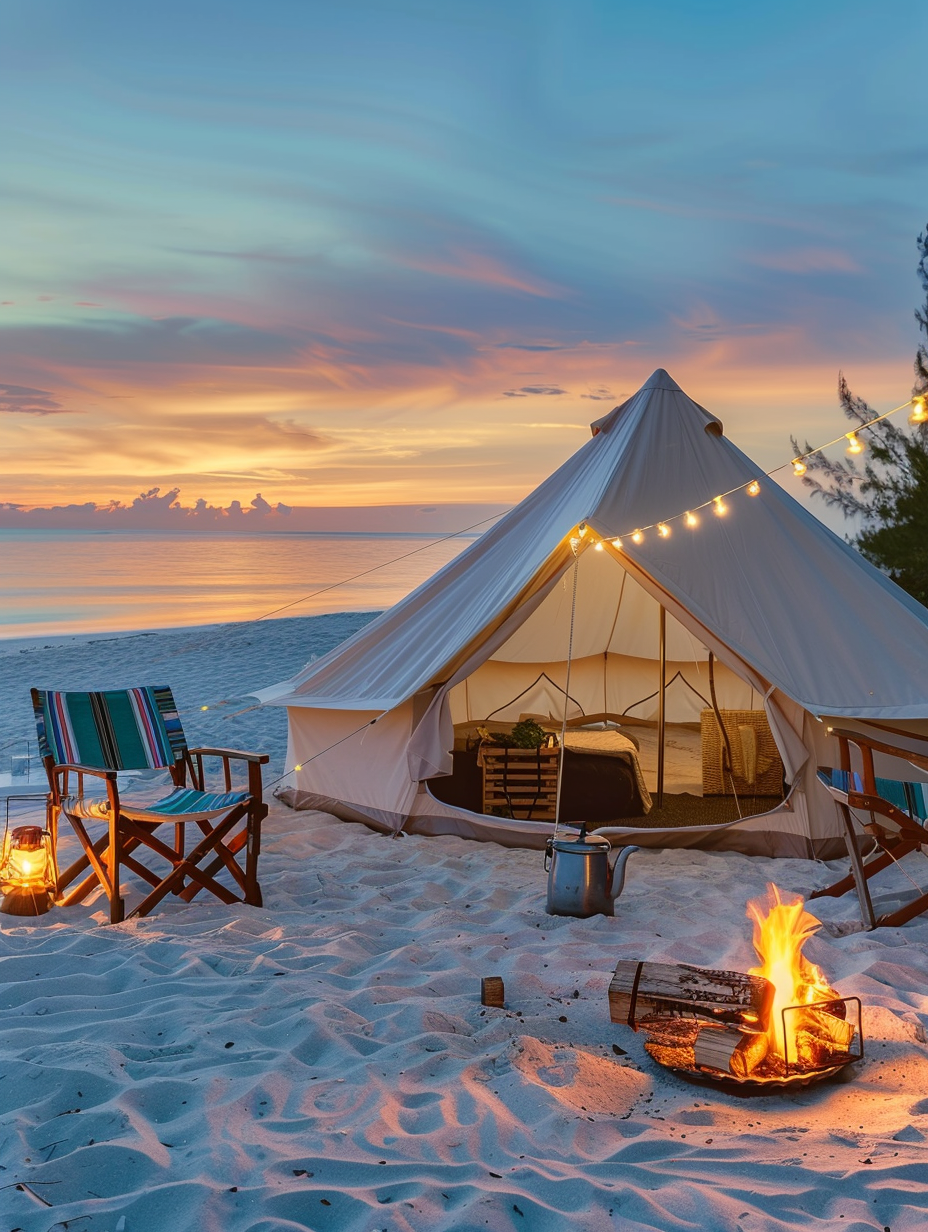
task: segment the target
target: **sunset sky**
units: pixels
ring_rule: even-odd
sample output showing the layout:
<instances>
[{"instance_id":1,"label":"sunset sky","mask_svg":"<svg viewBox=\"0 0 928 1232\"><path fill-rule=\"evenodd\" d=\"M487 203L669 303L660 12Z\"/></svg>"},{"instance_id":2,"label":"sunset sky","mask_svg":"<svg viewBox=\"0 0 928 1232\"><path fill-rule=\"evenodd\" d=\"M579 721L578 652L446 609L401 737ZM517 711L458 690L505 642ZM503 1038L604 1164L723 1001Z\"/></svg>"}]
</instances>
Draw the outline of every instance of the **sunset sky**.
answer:
<instances>
[{"instance_id":1,"label":"sunset sky","mask_svg":"<svg viewBox=\"0 0 928 1232\"><path fill-rule=\"evenodd\" d=\"M916 338L915 238L928 221L928 163L924 87L928 9L922 0L736 3L731 0L376 2L161 0L152 6L103 0L5 0L0 17L0 466L4 500L35 504L128 499L152 486L181 487L184 503L263 497L296 505L516 500L588 438L588 425L663 366L766 468L788 459L790 431L815 443L843 431L835 394L838 368L881 411L908 397Z\"/></svg>"}]
</instances>

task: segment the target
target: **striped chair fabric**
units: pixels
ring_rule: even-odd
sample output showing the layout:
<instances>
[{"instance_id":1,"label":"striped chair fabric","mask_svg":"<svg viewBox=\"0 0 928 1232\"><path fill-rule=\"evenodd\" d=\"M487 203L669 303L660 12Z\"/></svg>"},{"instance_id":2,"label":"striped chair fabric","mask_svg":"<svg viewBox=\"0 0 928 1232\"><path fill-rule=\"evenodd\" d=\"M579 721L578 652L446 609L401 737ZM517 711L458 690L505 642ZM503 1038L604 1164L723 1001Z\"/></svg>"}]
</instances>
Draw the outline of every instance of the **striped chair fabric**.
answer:
<instances>
[{"instance_id":1,"label":"striped chair fabric","mask_svg":"<svg viewBox=\"0 0 928 1232\"><path fill-rule=\"evenodd\" d=\"M928 818L928 784L915 782L875 778L876 794L915 820L923 822ZM818 767L817 777L833 796L840 799L851 793L866 794L862 775L856 772L823 767Z\"/></svg>"},{"instance_id":2,"label":"striped chair fabric","mask_svg":"<svg viewBox=\"0 0 928 1232\"><path fill-rule=\"evenodd\" d=\"M44 758L50 755L56 764L71 763L106 770L140 770L172 767L186 752L187 744L172 692L168 686L145 686L124 690L97 692L64 692L32 689L32 695L40 755Z\"/></svg>"},{"instance_id":3,"label":"striped chair fabric","mask_svg":"<svg viewBox=\"0 0 928 1232\"><path fill-rule=\"evenodd\" d=\"M164 798L146 806L123 802L120 810L122 815L133 820L153 822L177 821L192 822L209 820L226 813L235 805L248 799L249 793L245 791L218 793L203 792L190 788L177 788ZM110 803L106 796L69 796L62 798L61 807L65 813L88 820L108 821L110 817Z\"/></svg>"}]
</instances>

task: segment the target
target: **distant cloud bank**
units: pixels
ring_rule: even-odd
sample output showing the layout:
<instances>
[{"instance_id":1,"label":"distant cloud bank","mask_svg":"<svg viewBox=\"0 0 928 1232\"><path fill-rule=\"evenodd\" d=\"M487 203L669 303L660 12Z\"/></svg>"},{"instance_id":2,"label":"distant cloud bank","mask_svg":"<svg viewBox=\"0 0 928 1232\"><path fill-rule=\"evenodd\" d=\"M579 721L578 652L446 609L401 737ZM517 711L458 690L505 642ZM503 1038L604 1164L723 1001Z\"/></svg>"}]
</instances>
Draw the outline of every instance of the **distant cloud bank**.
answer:
<instances>
[{"instance_id":1,"label":"distant cloud bank","mask_svg":"<svg viewBox=\"0 0 928 1232\"><path fill-rule=\"evenodd\" d=\"M280 502L273 506L259 492L246 507L236 499L227 507L211 505L201 498L191 506L181 504L179 487L163 492L155 486L128 504L117 500L104 505L93 502L47 507L31 507L9 502L0 502L0 529L167 531L198 534L249 533L426 533L446 534L466 530L481 522L480 530L508 507L497 504L402 505L345 507L292 507Z\"/></svg>"}]
</instances>

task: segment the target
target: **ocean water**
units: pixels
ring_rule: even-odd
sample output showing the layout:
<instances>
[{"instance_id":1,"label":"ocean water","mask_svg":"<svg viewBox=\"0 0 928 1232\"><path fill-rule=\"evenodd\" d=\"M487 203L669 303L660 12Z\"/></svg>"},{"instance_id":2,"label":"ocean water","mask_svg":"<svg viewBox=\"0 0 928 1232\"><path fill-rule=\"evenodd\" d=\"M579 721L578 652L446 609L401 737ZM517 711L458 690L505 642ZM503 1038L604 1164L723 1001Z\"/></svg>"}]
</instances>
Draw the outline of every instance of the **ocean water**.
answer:
<instances>
[{"instance_id":1,"label":"ocean water","mask_svg":"<svg viewBox=\"0 0 928 1232\"><path fill-rule=\"evenodd\" d=\"M459 537L437 541L418 535L326 535L298 534L199 536L138 532L4 531L0 531L0 637L153 629L256 619L265 616L301 616L340 611L375 611L391 606L459 553L473 538Z\"/></svg>"}]
</instances>

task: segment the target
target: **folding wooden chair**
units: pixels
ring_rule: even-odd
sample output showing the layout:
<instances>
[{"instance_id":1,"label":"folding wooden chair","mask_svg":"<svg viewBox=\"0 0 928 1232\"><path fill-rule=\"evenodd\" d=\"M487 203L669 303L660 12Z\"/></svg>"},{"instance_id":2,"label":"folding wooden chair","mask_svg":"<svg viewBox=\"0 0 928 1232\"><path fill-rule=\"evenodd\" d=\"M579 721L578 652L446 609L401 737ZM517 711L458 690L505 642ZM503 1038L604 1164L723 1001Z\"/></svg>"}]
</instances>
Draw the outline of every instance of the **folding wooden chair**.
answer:
<instances>
[{"instance_id":1,"label":"folding wooden chair","mask_svg":"<svg viewBox=\"0 0 928 1232\"><path fill-rule=\"evenodd\" d=\"M857 891L863 923L870 928L901 925L928 909L928 893L922 893L896 911L876 918L868 886L869 879L921 846L928 846L928 830L924 824L928 816L928 784L875 777L873 753L877 752L907 761L920 769L928 770L928 743L924 754L875 740L856 732L834 729L832 733L839 741L841 768L819 767L816 775L839 805L845 823L845 839L851 862L851 872L833 885L810 894L809 899L824 896L839 897L853 888ZM866 861L861 854L851 808L869 815L869 822L861 822L863 830L874 838L882 853ZM851 769L851 745L859 751L861 772ZM923 738L905 735L915 743Z\"/></svg>"},{"instance_id":2,"label":"folding wooden chair","mask_svg":"<svg viewBox=\"0 0 928 1232\"><path fill-rule=\"evenodd\" d=\"M262 899L257 874L261 825L268 811L262 797L261 767L269 756L226 749L188 748L171 690L161 685L91 693L31 690L39 745L49 780L49 828L55 837L60 815L68 820L84 853L58 876L57 905L66 906L80 902L98 885L103 887L109 902L111 923L125 919L125 905L120 893L121 870L128 869L153 887L129 916L145 916L170 892L189 903L203 888L227 904L240 901L261 907ZM121 770L168 769L175 789L153 803L136 803L121 797L116 774ZM222 761L224 792L205 791L204 759L216 757ZM247 789L233 790L231 763L237 761L247 766ZM168 864L168 871L157 872L137 858L149 850ZM165 843L155 832L166 824L173 824L173 843ZM88 831L96 823L106 823L103 834L93 839ZM199 840L187 851L186 837L190 826ZM96 793L84 794L86 778L96 781ZM238 894L216 879L223 870ZM64 892L83 874L87 874L68 893ZM242 866L236 857L244 850Z\"/></svg>"}]
</instances>

